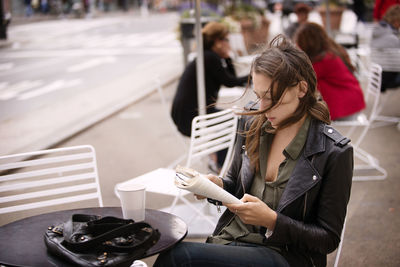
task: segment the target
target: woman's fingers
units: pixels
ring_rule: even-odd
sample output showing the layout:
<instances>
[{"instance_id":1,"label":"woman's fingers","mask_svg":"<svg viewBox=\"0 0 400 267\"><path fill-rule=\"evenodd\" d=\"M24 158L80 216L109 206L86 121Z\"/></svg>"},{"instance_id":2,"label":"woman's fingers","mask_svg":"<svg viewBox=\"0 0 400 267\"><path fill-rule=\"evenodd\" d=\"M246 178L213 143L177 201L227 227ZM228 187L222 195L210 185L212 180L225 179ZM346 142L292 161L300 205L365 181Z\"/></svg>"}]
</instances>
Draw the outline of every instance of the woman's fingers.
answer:
<instances>
[{"instance_id":1,"label":"woman's fingers","mask_svg":"<svg viewBox=\"0 0 400 267\"><path fill-rule=\"evenodd\" d=\"M212 174L208 174L207 176L206 174L206 178L208 178L208 179L222 188L223 188L223 183L221 178Z\"/></svg>"},{"instance_id":2,"label":"woman's fingers","mask_svg":"<svg viewBox=\"0 0 400 267\"><path fill-rule=\"evenodd\" d=\"M209 175L205 175L205 177L222 188L223 188L223 183L221 178L212 174L207 174ZM202 200L206 198L207 197L200 195L195 194L193 195L197 198L195 199Z\"/></svg>"},{"instance_id":3,"label":"woman's fingers","mask_svg":"<svg viewBox=\"0 0 400 267\"><path fill-rule=\"evenodd\" d=\"M197 200L202 200L206 198L205 196L194 194L194 196L195 196Z\"/></svg>"}]
</instances>

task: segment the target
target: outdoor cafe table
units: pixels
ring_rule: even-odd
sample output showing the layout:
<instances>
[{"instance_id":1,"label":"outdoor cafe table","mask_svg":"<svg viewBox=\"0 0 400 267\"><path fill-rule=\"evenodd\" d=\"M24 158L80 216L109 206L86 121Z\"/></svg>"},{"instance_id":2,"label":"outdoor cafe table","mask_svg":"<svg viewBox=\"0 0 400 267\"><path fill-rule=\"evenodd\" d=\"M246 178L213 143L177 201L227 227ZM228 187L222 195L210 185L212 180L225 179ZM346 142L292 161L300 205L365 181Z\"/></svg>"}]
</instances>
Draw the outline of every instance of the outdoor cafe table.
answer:
<instances>
[{"instance_id":1,"label":"outdoor cafe table","mask_svg":"<svg viewBox=\"0 0 400 267\"><path fill-rule=\"evenodd\" d=\"M0 265L25 266L73 266L48 253L44 241L44 234L49 226L56 225L67 221L74 214L89 214L94 215L122 217L122 212L120 207L105 207L101 208L90 208L58 211L34 216L22 219L5 225L0 228ZM145 222L149 223L153 228L158 229L161 235L159 241L145 253L144 258L157 254L170 248L183 239L187 233L187 227L184 221L175 215L156 210L146 209L145 218Z\"/></svg>"}]
</instances>

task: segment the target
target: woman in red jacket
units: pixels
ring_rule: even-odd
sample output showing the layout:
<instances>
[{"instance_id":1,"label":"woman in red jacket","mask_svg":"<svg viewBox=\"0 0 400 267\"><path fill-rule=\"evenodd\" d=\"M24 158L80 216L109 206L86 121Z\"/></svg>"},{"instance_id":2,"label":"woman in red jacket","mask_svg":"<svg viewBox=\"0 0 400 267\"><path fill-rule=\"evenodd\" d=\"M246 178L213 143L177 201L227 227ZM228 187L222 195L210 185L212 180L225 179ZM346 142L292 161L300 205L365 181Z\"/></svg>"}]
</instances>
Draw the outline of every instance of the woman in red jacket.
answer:
<instances>
[{"instance_id":1,"label":"woman in red jacket","mask_svg":"<svg viewBox=\"0 0 400 267\"><path fill-rule=\"evenodd\" d=\"M308 56L311 60L317 76L318 89L329 108L332 120L345 119L354 116L359 112L365 108L365 103L363 93L358 81L353 74L354 68L351 63L348 55L344 48L339 45L332 40L321 26L315 23L305 23L296 32L294 39L297 44Z\"/></svg>"},{"instance_id":2,"label":"woman in red jacket","mask_svg":"<svg viewBox=\"0 0 400 267\"><path fill-rule=\"evenodd\" d=\"M376 0L375 3L373 13L373 17L374 21L379 22L381 19L382 21L383 16L388 9L392 6L396 4L400 4L400 0Z\"/></svg>"}]
</instances>

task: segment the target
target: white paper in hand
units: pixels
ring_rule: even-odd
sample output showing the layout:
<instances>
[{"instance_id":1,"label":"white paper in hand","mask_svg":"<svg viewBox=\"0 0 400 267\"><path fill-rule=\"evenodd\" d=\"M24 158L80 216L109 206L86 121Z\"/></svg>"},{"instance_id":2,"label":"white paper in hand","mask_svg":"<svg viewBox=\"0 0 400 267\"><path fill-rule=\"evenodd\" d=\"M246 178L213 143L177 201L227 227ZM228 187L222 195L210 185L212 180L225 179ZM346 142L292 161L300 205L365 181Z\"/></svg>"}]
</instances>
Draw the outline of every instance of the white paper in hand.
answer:
<instances>
[{"instance_id":1,"label":"white paper in hand","mask_svg":"<svg viewBox=\"0 0 400 267\"><path fill-rule=\"evenodd\" d=\"M192 169L180 166L176 167L175 185L179 188L187 190L192 192L198 195L200 195L229 204L238 204L242 203L240 200L214 183L212 182L203 175Z\"/></svg>"}]
</instances>

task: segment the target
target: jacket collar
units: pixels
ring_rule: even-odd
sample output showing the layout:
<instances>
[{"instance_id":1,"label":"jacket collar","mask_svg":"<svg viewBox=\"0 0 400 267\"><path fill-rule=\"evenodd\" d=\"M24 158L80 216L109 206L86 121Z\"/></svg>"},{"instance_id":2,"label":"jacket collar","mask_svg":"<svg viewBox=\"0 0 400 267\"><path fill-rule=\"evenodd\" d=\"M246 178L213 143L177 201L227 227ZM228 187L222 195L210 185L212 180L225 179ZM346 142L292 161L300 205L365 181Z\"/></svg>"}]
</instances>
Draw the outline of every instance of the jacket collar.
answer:
<instances>
[{"instance_id":1,"label":"jacket collar","mask_svg":"<svg viewBox=\"0 0 400 267\"><path fill-rule=\"evenodd\" d=\"M304 150L301 154L283 193L276 211L280 211L319 182L321 178L320 174L315 169L312 165L310 158L316 154L325 151L325 144L324 131L327 131L325 124L314 119L311 119L307 138ZM242 164L247 167L241 168L241 177L242 187L246 193L249 191L254 178L254 169L250 167L250 161L248 157L244 157Z\"/></svg>"},{"instance_id":2,"label":"jacket collar","mask_svg":"<svg viewBox=\"0 0 400 267\"><path fill-rule=\"evenodd\" d=\"M325 124L313 119L311 121L307 139L304 151L300 156L289 180L278 204L277 211L282 211L287 206L310 189L320 181L321 177L319 173L318 174L309 158L318 153L325 151L325 141L324 134Z\"/></svg>"},{"instance_id":3,"label":"jacket collar","mask_svg":"<svg viewBox=\"0 0 400 267\"><path fill-rule=\"evenodd\" d=\"M314 119L311 120L311 121L307 139L304 152L304 156L307 158L317 153L319 153L325 151L325 140L324 136L325 124L321 122Z\"/></svg>"}]
</instances>

